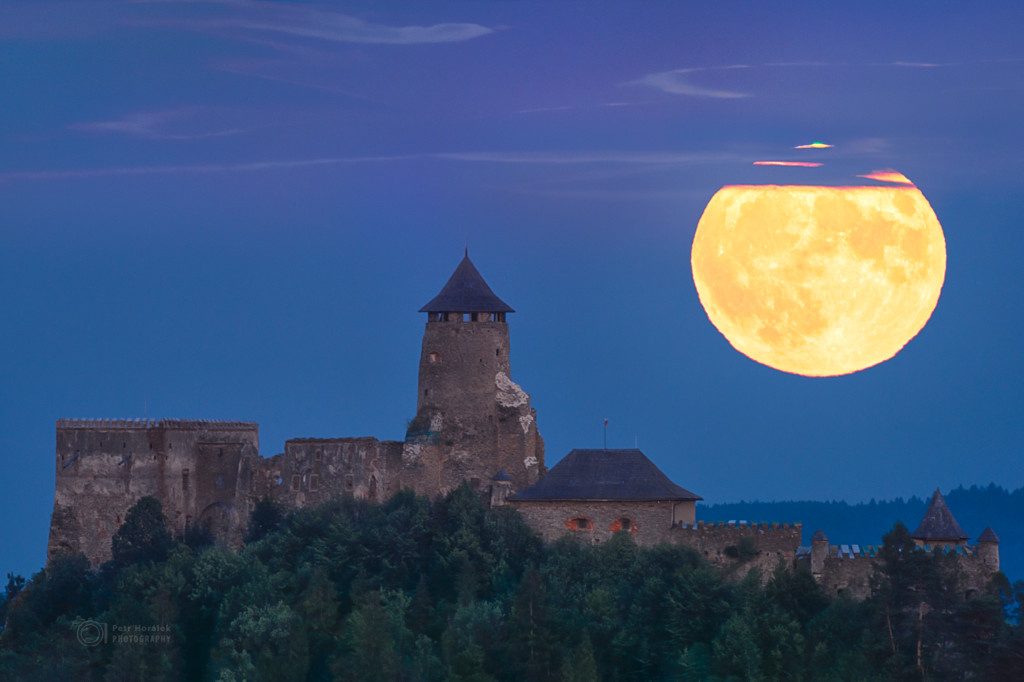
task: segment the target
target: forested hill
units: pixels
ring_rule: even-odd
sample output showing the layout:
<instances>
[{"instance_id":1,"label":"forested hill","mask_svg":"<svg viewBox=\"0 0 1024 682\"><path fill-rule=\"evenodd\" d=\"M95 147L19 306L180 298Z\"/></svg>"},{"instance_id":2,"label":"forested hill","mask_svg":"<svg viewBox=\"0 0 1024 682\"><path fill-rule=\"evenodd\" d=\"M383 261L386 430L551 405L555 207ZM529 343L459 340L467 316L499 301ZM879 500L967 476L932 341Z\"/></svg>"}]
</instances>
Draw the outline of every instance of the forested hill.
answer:
<instances>
[{"instance_id":1,"label":"forested hill","mask_svg":"<svg viewBox=\"0 0 1024 682\"><path fill-rule=\"evenodd\" d=\"M752 522L803 522L803 544L809 545L811 536L819 528L825 532L831 544L880 544L882 536L899 520L913 532L923 517L930 499L930 493L925 499L915 496L908 499L899 498L851 505L845 502L797 501L767 502L744 502L698 506L698 519L709 521L745 520ZM1001 568L1011 581L1024 578L1024 487L1011 492L993 483L986 487L959 487L943 494L950 509L973 544L987 526L991 526L1001 540L1000 547Z\"/></svg>"}]
</instances>

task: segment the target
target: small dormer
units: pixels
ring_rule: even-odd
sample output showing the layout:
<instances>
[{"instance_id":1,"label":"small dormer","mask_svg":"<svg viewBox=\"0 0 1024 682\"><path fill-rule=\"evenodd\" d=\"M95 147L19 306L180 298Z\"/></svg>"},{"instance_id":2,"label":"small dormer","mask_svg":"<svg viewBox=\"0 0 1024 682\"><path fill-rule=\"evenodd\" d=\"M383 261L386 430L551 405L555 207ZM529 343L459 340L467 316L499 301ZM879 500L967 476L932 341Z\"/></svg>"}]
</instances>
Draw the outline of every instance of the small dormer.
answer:
<instances>
[{"instance_id":1,"label":"small dormer","mask_svg":"<svg viewBox=\"0 0 1024 682\"><path fill-rule=\"evenodd\" d=\"M419 310L428 314L428 322L506 322L505 314L515 311L498 297L492 291L468 257L468 249L465 256L439 294Z\"/></svg>"}]
</instances>

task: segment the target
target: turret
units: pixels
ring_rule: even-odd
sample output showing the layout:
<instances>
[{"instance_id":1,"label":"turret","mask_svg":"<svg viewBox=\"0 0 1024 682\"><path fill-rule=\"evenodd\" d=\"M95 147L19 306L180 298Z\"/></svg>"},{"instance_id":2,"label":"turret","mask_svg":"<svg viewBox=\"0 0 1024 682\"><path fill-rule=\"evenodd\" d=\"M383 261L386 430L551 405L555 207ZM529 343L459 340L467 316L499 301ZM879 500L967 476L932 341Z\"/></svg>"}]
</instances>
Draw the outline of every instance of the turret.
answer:
<instances>
[{"instance_id":1,"label":"turret","mask_svg":"<svg viewBox=\"0 0 1024 682\"><path fill-rule=\"evenodd\" d=\"M978 538L978 546L977 553L987 567L994 571L1000 571L999 542L1001 541L991 527L987 527Z\"/></svg>"}]
</instances>

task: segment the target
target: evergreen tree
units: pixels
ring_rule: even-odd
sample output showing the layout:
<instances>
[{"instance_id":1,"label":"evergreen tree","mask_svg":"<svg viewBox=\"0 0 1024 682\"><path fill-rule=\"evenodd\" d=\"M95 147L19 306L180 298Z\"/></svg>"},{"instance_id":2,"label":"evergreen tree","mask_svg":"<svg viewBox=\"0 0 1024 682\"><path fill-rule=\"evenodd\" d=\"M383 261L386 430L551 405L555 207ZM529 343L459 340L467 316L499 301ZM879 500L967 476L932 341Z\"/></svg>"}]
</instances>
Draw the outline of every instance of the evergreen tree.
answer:
<instances>
[{"instance_id":1,"label":"evergreen tree","mask_svg":"<svg viewBox=\"0 0 1024 682\"><path fill-rule=\"evenodd\" d=\"M139 499L127 512L124 522L113 537L111 547L114 565L123 567L142 562L165 560L174 543L171 534L167 528L161 504L155 497L147 496Z\"/></svg>"}]
</instances>

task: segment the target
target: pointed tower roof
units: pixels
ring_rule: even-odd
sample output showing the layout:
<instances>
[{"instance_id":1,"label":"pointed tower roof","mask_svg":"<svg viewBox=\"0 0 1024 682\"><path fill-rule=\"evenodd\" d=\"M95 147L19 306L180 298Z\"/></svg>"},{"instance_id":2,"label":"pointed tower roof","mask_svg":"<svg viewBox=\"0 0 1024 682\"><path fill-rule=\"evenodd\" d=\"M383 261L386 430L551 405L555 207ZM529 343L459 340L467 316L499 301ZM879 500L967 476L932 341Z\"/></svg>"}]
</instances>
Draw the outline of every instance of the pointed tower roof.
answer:
<instances>
[{"instance_id":1,"label":"pointed tower roof","mask_svg":"<svg viewBox=\"0 0 1024 682\"><path fill-rule=\"evenodd\" d=\"M936 489L925 515L921 523L912 535L914 539L925 541L938 540L965 540L969 538L961 528L949 509L939 489Z\"/></svg>"},{"instance_id":2,"label":"pointed tower roof","mask_svg":"<svg viewBox=\"0 0 1024 682\"><path fill-rule=\"evenodd\" d=\"M574 449L560 461L538 482L513 496L514 500L702 500L702 498L675 484L662 472L639 449L599 450L586 450Z\"/></svg>"},{"instance_id":3,"label":"pointed tower roof","mask_svg":"<svg viewBox=\"0 0 1024 682\"><path fill-rule=\"evenodd\" d=\"M990 527L986 527L986 528L978 538L978 543L987 542L999 543L1000 540L994 531Z\"/></svg>"},{"instance_id":4,"label":"pointed tower roof","mask_svg":"<svg viewBox=\"0 0 1024 682\"><path fill-rule=\"evenodd\" d=\"M463 312L467 313L480 312L514 312L514 310L494 294L468 257L468 248L465 256L439 294L421 308L419 312Z\"/></svg>"}]
</instances>

